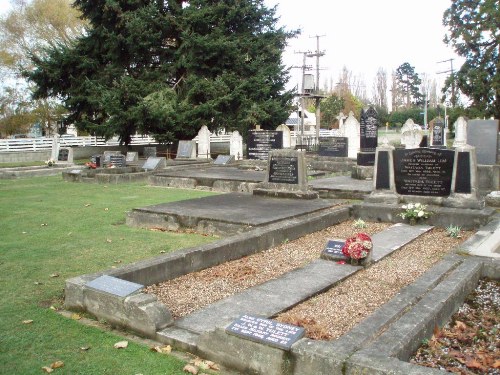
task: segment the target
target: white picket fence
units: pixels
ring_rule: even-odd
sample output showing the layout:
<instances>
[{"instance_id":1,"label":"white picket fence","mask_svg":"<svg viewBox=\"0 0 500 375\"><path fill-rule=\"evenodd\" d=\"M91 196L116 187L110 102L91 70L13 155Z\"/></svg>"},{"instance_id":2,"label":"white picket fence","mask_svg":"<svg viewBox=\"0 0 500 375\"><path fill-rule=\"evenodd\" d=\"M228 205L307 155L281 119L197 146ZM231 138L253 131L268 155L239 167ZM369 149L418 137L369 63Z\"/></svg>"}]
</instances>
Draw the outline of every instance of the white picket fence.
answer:
<instances>
[{"instance_id":1,"label":"white picket fence","mask_svg":"<svg viewBox=\"0 0 500 375\"><path fill-rule=\"evenodd\" d=\"M5 139L0 139L0 152L27 151L37 151L51 149L54 138L50 137L39 137L37 138ZM58 138L59 146L65 147L76 146L84 147L85 146L115 146L119 145L119 141L117 137L107 140L101 137L89 136L63 136ZM147 136L136 135L132 137L131 145L139 145L156 144L158 143L153 137Z\"/></svg>"},{"instance_id":2,"label":"white picket fence","mask_svg":"<svg viewBox=\"0 0 500 375\"><path fill-rule=\"evenodd\" d=\"M4 139L0 139L0 152L27 151L34 151L47 150L52 148L53 141L53 137L40 137L36 138ZM58 137L59 146L65 147L76 146L82 147L87 146L115 146L119 145L119 141L117 137L107 140L101 137L89 136L66 136ZM316 136L316 132L305 132L302 134L295 131L291 131L292 145L297 144L296 139L303 135L303 141L307 141L308 144L315 144ZM155 144L159 143L153 137L147 136L136 135L132 137L131 145L140 145ZM228 134L210 134L210 143L230 143L231 133ZM320 138L335 137L340 136L339 130L321 130L320 132ZM193 139L198 143L198 135Z\"/></svg>"}]
</instances>

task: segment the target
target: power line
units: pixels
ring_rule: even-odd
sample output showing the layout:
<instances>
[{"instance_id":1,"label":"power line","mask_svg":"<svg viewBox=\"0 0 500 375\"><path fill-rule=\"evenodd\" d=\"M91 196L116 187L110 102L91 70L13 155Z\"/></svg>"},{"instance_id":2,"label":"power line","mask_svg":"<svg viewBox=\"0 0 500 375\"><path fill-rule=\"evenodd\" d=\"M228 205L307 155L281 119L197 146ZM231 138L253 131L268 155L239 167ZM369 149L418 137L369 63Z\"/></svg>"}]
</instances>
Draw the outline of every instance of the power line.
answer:
<instances>
[{"instance_id":1,"label":"power line","mask_svg":"<svg viewBox=\"0 0 500 375\"><path fill-rule=\"evenodd\" d=\"M450 69L445 71L439 72L436 73L438 74L442 74L451 73L451 82L452 94L451 101L452 107L455 107L456 103L455 86L455 80L453 64L454 57L449 59L437 62L439 65L439 63L443 63L450 62Z\"/></svg>"}]
</instances>

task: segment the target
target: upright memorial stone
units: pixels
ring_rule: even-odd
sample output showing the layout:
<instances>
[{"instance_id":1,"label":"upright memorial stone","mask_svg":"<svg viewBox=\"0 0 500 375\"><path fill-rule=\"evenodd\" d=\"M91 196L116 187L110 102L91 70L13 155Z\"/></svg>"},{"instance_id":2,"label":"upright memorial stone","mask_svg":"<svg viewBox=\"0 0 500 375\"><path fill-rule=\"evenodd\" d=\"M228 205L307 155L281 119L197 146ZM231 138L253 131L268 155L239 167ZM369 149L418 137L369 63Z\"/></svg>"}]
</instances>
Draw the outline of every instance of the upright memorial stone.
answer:
<instances>
[{"instance_id":1,"label":"upright memorial stone","mask_svg":"<svg viewBox=\"0 0 500 375\"><path fill-rule=\"evenodd\" d=\"M198 134L198 158L207 159L211 158L210 149L210 132L207 127L208 126L203 125L199 131Z\"/></svg>"},{"instance_id":2,"label":"upright memorial stone","mask_svg":"<svg viewBox=\"0 0 500 375\"><path fill-rule=\"evenodd\" d=\"M480 165L495 165L498 161L498 142L499 120L482 120L477 119L473 120L469 120L467 128L467 143L476 148L477 162Z\"/></svg>"},{"instance_id":3,"label":"upright memorial stone","mask_svg":"<svg viewBox=\"0 0 500 375\"><path fill-rule=\"evenodd\" d=\"M118 156L116 155L122 155L120 151L104 151L103 156L104 156L104 160L103 163L107 165L108 164L110 163L110 159L112 155ZM102 163L102 160L101 161Z\"/></svg>"},{"instance_id":4,"label":"upright memorial stone","mask_svg":"<svg viewBox=\"0 0 500 375\"><path fill-rule=\"evenodd\" d=\"M178 144L177 154L176 155L176 159L196 159L196 143L194 140L188 141L183 140L185 141L180 140Z\"/></svg>"},{"instance_id":5,"label":"upright memorial stone","mask_svg":"<svg viewBox=\"0 0 500 375\"><path fill-rule=\"evenodd\" d=\"M340 112L338 116L336 116L336 118L339 122L339 131L342 136L345 136L345 129L344 120L348 117L344 115L343 112Z\"/></svg>"},{"instance_id":6,"label":"upright memorial stone","mask_svg":"<svg viewBox=\"0 0 500 375\"><path fill-rule=\"evenodd\" d=\"M319 142L318 155L322 156L335 157L348 157L348 137L326 137L324 138L319 138Z\"/></svg>"},{"instance_id":7,"label":"upright memorial stone","mask_svg":"<svg viewBox=\"0 0 500 375\"><path fill-rule=\"evenodd\" d=\"M354 116L354 114L351 110L347 119L344 124L344 134L348 139L348 158L354 159L357 158L357 155L360 150L360 125Z\"/></svg>"},{"instance_id":8,"label":"upright memorial stone","mask_svg":"<svg viewBox=\"0 0 500 375\"><path fill-rule=\"evenodd\" d=\"M453 145L454 148L458 147L462 147L466 145L467 143L467 122L461 115L456 121L454 124L455 134Z\"/></svg>"},{"instance_id":9,"label":"upright memorial stone","mask_svg":"<svg viewBox=\"0 0 500 375\"><path fill-rule=\"evenodd\" d=\"M366 166L374 165L375 157L375 152L378 142L378 118L376 110L372 107L370 107L366 110L362 109L360 120L360 147L361 151L357 154L357 165Z\"/></svg>"},{"instance_id":10,"label":"upright memorial stone","mask_svg":"<svg viewBox=\"0 0 500 375\"><path fill-rule=\"evenodd\" d=\"M71 148L60 148L58 152L57 162L69 163L73 163L73 149Z\"/></svg>"},{"instance_id":11,"label":"upright memorial stone","mask_svg":"<svg viewBox=\"0 0 500 375\"><path fill-rule=\"evenodd\" d=\"M290 148L291 146L291 133L290 129L287 125L283 124L280 124L276 129L277 131L281 131L283 134L282 148Z\"/></svg>"},{"instance_id":12,"label":"upright memorial stone","mask_svg":"<svg viewBox=\"0 0 500 375\"><path fill-rule=\"evenodd\" d=\"M446 135L444 125L444 123L442 119L438 117L432 121L431 121L430 125L431 147L446 148Z\"/></svg>"},{"instance_id":13,"label":"upright memorial stone","mask_svg":"<svg viewBox=\"0 0 500 375\"><path fill-rule=\"evenodd\" d=\"M283 143L283 139L282 132L278 131L260 130L250 130L248 135L247 152L247 158L250 159L267 160L270 151L276 149L282 149Z\"/></svg>"},{"instance_id":14,"label":"upright memorial stone","mask_svg":"<svg viewBox=\"0 0 500 375\"><path fill-rule=\"evenodd\" d=\"M137 163L139 159L138 154L138 152L127 152L126 157L126 163Z\"/></svg>"},{"instance_id":15,"label":"upright memorial stone","mask_svg":"<svg viewBox=\"0 0 500 375\"><path fill-rule=\"evenodd\" d=\"M282 197L306 199L313 199L319 197L317 192L308 190L307 173L307 167L304 152L293 150L270 150L268 158L268 162L266 178L264 182L258 185L253 191L253 195L262 195L278 197Z\"/></svg>"},{"instance_id":16,"label":"upright memorial stone","mask_svg":"<svg viewBox=\"0 0 500 375\"><path fill-rule=\"evenodd\" d=\"M243 139L239 132L234 130L231 134L230 139L230 155L234 156L235 161L236 160L242 160L243 158Z\"/></svg>"},{"instance_id":17,"label":"upright memorial stone","mask_svg":"<svg viewBox=\"0 0 500 375\"><path fill-rule=\"evenodd\" d=\"M118 167L125 167L126 165L126 160L125 156L120 154L121 155L110 155L110 158L109 163L111 166Z\"/></svg>"}]
</instances>

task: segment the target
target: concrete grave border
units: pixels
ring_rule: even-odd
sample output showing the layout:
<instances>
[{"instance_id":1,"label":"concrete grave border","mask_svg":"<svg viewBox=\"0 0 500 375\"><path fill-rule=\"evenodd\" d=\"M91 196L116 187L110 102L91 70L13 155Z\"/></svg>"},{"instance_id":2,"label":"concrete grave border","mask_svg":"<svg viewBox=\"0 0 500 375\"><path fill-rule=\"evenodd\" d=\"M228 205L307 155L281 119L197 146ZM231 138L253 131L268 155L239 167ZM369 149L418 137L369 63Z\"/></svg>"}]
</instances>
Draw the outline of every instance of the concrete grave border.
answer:
<instances>
[{"instance_id":1,"label":"concrete grave border","mask_svg":"<svg viewBox=\"0 0 500 375\"><path fill-rule=\"evenodd\" d=\"M124 327L154 339L203 356L247 373L276 375L293 374L432 374L444 374L440 371L411 364L407 360L418 347L423 339L430 337L435 325L443 325L458 308L482 277L500 278L500 259L450 254L410 285L403 289L392 299L342 337L332 341L300 340L293 345L289 352L226 334L223 328L200 334L173 327L173 335L169 337L159 333L166 328L172 331L172 318L167 308L156 300L155 296L139 293L118 297L89 288L86 284L100 276L107 275L145 285L149 285L257 252L346 220L350 217L348 207L336 207L329 210L254 229L210 244L178 251L95 274L84 275L67 280L65 306L74 310L86 310L113 325ZM494 221L469 240L465 246L455 249L459 252L465 252L475 247L475 243L483 242L488 232L491 237L500 229L499 214Z\"/></svg>"}]
</instances>

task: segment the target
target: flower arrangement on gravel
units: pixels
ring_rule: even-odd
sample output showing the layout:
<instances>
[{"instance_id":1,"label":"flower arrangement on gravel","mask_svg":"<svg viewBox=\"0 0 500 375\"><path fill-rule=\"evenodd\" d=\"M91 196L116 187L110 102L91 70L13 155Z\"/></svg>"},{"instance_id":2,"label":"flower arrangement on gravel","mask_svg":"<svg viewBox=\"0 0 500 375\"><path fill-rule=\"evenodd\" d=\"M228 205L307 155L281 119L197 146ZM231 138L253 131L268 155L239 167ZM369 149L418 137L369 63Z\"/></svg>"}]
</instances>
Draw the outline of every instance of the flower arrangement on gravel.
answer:
<instances>
[{"instance_id":1,"label":"flower arrangement on gravel","mask_svg":"<svg viewBox=\"0 0 500 375\"><path fill-rule=\"evenodd\" d=\"M411 203L402 206L404 211L397 215L410 221L410 223L414 223L421 219L428 219L432 212L426 211L427 206L420 203Z\"/></svg>"},{"instance_id":2,"label":"flower arrangement on gravel","mask_svg":"<svg viewBox=\"0 0 500 375\"><path fill-rule=\"evenodd\" d=\"M372 249L373 245L370 236L365 233L359 233L347 239L342 249L342 253L347 257L352 258L350 259L355 261L350 263L356 263L361 260L368 258Z\"/></svg>"}]
</instances>

